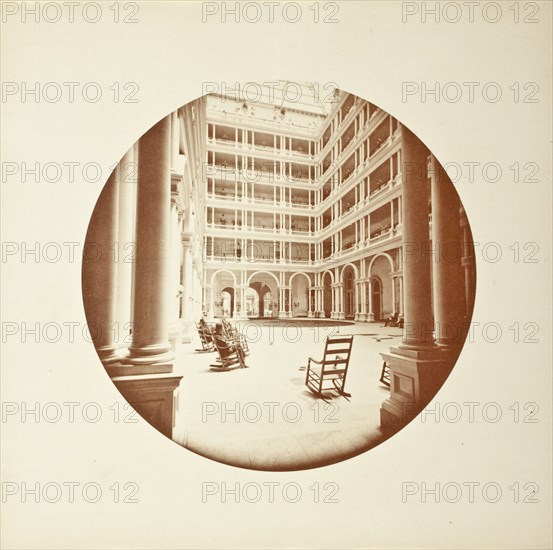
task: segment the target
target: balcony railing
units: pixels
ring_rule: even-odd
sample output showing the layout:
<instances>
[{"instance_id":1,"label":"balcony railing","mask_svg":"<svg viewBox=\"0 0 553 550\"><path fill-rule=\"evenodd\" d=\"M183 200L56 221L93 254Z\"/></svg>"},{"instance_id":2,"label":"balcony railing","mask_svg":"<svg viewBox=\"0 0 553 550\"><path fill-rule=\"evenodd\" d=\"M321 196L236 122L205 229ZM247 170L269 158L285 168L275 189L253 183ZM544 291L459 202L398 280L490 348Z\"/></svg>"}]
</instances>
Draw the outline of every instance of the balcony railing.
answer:
<instances>
[{"instance_id":1,"label":"balcony railing","mask_svg":"<svg viewBox=\"0 0 553 550\"><path fill-rule=\"evenodd\" d=\"M296 258L278 258L273 256L261 255L248 256L246 255L226 254L209 254L205 256L206 261L228 262L253 263L291 264L313 264L315 261L306 257Z\"/></svg>"},{"instance_id":2,"label":"balcony railing","mask_svg":"<svg viewBox=\"0 0 553 550\"><path fill-rule=\"evenodd\" d=\"M387 181L382 183L381 183L376 187L372 190L370 192L369 197L373 198L372 197L384 191L385 190L391 189L393 181L391 179Z\"/></svg>"},{"instance_id":3,"label":"balcony railing","mask_svg":"<svg viewBox=\"0 0 553 550\"><path fill-rule=\"evenodd\" d=\"M369 152L369 158L371 158L375 155L384 147L390 144L392 140L391 139L391 135L390 137L389 135L384 138L379 138L374 148L372 148Z\"/></svg>"},{"instance_id":4,"label":"balcony railing","mask_svg":"<svg viewBox=\"0 0 553 550\"><path fill-rule=\"evenodd\" d=\"M207 143L210 145L215 145L225 147L231 149L237 149L241 151L255 152L257 151L261 153L266 152L280 156L284 156L292 158L300 158L306 160L315 160L317 155L310 154L308 150L291 149L282 149L277 146L257 143L246 143L229 138L217 138L208 138Z\"/></svg>"},{"instance_id":5,"label":"balcony railing","mask_svg":"<svg viewBox=\"0 0 553 550\"><path fill-rule=\"evenodd\" d=\"M303 200L298 199L290 201L281 201L273 197L265 196L243 197L239 195L235 195L233 192L225 193L218 192L214 193L210 193L206 196L208 200L219 200L227 202L236 202L242 204L245 202L252 204L264 205L273 205L274 207L306 210L315 208L313 204L308 204L307 200L301 201Z\"/></svg>"},{"instance_id":6,"label":"balcony railing","mask_svg":"<svg viewBox=\"0 0 553 550\"><path fill-rule=\"evenodd\" d=\"M370 237L370 239L371 243L377 241L383 240L390 236L392 229L391 227L387 227L382 229L381 229L371 232Z\"/></svg>"}]
</instances>

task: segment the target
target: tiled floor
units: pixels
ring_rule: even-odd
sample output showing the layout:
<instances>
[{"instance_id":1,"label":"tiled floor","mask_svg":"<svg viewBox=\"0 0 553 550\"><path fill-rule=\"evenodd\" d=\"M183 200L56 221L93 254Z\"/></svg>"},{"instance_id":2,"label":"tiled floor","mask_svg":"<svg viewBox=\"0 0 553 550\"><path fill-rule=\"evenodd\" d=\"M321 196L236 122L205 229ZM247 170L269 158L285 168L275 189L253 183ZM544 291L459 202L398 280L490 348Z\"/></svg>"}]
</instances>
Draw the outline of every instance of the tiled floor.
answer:
<instances>
[{"instance_id":1,"label":"tiled floor","mask_svg":"<svg viewBox=\"0 0 553 550\"><path fill-rule=\"evenodd\" d=\"M174 434L174 440L196 453L221 462L244 468L278 471L306 469L333 463L354 456L379 444L384 438L379 428L381 404L390 392L379 381L383 361L379 353L400 342L401 329L382 327L382 323L357 323L345 326L317 326L314 319L314 327L268 327L252 321L237 325L247 335L251 353L247 360L248 368L220 372L208 368L216 357L216 353L196 353L199 341L180 347L174 371L184 376L179 391L179 406ZM324 337L334 333L355 334L346 388L353 395L349 400L340 396L324 400L316 398L305 386L305 367L309 356L319 359L323 356Z\"/></svg>"}]
</instances>

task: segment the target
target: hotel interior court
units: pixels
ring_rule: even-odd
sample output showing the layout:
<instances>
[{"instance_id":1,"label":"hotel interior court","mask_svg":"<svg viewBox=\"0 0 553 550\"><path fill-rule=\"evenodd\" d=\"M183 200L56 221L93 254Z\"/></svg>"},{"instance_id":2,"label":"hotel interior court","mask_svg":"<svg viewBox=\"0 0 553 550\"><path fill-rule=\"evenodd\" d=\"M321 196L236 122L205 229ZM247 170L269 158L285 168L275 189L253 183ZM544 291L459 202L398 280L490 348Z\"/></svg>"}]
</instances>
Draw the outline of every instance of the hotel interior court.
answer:
<instances>
[{"instance_id":1,"label":"hotel interior court","mask_svg":"<svg viewBox=\"0 0 553 550\"><path fill-rule=\"evenodd\" d=\"M339 89L321 91L315 84L282 82L278 86L250 85L258 94L214 93L188 103L151 126L125 154L109 178L92 214L86 244L120 252L83 259L83 297L88 323L97 327L94 344L108 376L138 413L157 430L189 450L229 465L262 470L297 470L331 464L369 450L408 424L431 400L451 372L464 343L472 313L476 279L472 239L468 219L453 185L440 163L411 130L376 105Z\"/></svg>"}]
</instances>

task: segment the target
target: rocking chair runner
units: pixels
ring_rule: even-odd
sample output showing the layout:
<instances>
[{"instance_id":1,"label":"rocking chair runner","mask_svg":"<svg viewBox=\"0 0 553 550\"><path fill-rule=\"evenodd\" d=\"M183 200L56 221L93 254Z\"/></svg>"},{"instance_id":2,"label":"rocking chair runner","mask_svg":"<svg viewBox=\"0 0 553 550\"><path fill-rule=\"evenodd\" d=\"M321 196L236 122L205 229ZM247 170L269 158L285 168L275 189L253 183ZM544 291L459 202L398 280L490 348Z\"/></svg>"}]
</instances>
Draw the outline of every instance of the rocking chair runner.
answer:
<instances>
[{"instance_id":1,"label":"rocking chair runner","mask_svg":"<svg viewBox=\"0 0 553 550\"><path fill-rule=\"evenodd\" d=\"M350 359L353 340L353 335L348 336L340 336L328 337L326 341L323 360L319 361L310 357L308 361L306 380L306 384L309 389L318 396L322 396L323 390L336 390L340 395L351 398L351 394L345 392L345 383ZM333 387L324 387L325 382L330 382Z\"/></svg>"},{"instance_id":2,"label":"rocking chair runner","mask_svg":"<svg viewBox=\"0 0 553 550\"><path fill-rule=\"evenodd\" d=\"M202 347L202 349L197 349L194 351L205 352L212 352L216 351L211 332L208 325L201 322L196 324L197 329Z\"/></svg>"},{"instance_id":3,"label":"rocking chair runner","mask_svg":"<svg viewBox=\"0 0 553 550\"><path fill-rule=\"evenodd\" d=\"M243 356L238 348L234 343L225 341L220 335L213 333L213 340L219 356L219 362L209 365L213 368L218 368L224 370L232 368L247 368L244 362Z\"/></svg>"}]
</instances>

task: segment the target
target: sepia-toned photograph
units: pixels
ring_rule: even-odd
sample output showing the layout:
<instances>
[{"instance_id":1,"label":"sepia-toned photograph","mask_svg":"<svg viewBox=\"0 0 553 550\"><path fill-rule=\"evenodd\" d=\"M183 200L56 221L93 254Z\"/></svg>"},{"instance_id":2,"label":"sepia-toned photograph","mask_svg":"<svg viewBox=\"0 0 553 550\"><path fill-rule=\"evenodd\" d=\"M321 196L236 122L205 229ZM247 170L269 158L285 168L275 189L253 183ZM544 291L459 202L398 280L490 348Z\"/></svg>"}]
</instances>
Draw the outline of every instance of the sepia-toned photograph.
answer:
<instances>
[{"instance_id":1,"label":"sepia-toned photograph","mask_svg":"<svg viewBox=\"0 0 553 550\"><path fill-rule=\"evenodd\" d=\"M83 298L89 326L94 326L95 347L109 377L136 411L156 429L190 451L230 465L261 470L298 470L328 465L358 455L381 443L410 422L435 395L453 368L470 327L476 280L470 223L452 182L438 160L409 128L376 105L347 92L319 83L281 81L271 86L249 82L242 95L209 93L163 118L132 144L109 178L91 217L83 259ZM98 255L98 249L115 253Z\"/></svg>"},{"instance_id":2,"label":"sepia-toned photograph","mask_svg":"<svg viewBox=\"0 0 553 550\"><path fill-rule=\"evenodd\" d=\"M327 0L135 0L84 1L0 0L0 185L1 189L0 548L7 550L363 549L370 550L551 550L553 546L553 318L552 39L553 1Z\"/></svg>"}]
</instances>

